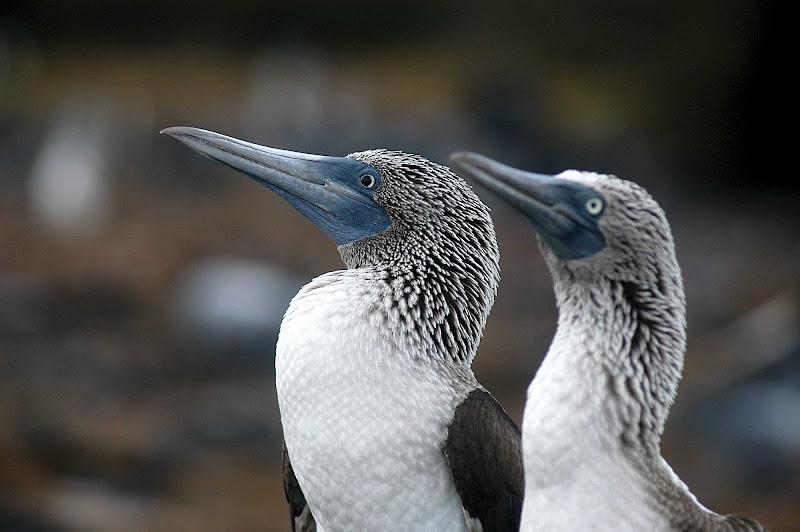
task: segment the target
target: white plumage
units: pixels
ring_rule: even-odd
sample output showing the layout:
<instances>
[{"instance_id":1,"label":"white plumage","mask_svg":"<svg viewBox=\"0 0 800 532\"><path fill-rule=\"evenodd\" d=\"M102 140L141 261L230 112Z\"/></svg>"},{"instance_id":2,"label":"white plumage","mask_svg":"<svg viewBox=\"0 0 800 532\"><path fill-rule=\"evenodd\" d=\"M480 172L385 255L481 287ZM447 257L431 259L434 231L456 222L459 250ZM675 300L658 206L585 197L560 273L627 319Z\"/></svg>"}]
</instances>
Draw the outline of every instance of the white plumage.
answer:
<instances>
[{"instance_id":1,"label":"white plumage","mask_svg":"<svg viewBox=\"0 0 800 532\"><path fill-rule=\"evenodd\" d=\"M383 327L380 307L391 298L384 283L369 281L369 272L349 270L324 274L305 286L292 301L282 325L276 353L276 383L286 444L294 469L318 526L325 530L370 530L467 531L461 500L452 481L450 469L440 448L456 407L477 384L467 370L456 380L442 364L428 358L408 356L416 346L403 344L403 337L394 337Z\"/></svg>"}]
</instances>

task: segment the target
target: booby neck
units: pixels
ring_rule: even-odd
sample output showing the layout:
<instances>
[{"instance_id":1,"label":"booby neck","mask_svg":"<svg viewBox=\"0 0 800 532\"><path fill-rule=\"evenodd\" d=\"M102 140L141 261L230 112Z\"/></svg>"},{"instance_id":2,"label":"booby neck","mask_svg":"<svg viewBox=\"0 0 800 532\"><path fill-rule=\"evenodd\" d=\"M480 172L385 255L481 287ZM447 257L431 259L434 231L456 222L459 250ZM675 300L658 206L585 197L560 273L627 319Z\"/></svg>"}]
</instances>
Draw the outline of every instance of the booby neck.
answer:
<instances>
[{"instance_id":1,"label":"booby neck","mask_svg":"<svg viewBox=\"0 0 800 532\"><path fill-rule=\"evenodd\" d=\"M661 456L660 443L667 415L675 396L682 369L686 339L684 294L679 275L656 285L625 281L581 282L562 264L555 264L548 250L544 250L553 275L559 314L556 334L540 369L530 385L523 424L523 442L526 464L526 486L538 490L536 498L527 496L521 530L531 530L534 523L544 524L543 529L559 529L565 523L554 524L546 520L560 512L547 513L550 506L575 510L566 527L575 530L664 530L765 531L759 523L742 516L720 516L702 505ZM550 495L538 496L555 487ZM561 470L559 464L570 464Z\"/></svg>"},{"instance_id":2,"label":"booby neck","mask_svg":"<svg viewBox=\"0 0 800 532\"><path fill-rule=\"evenodd\" d=\"M384 232L337 247L348 269L360 270L383 285L380 296L389 295L380 306L385 315L386 332L413 345L411 356L469 366L474 358L488 314L496 297L499 280L499 249L488 209L462 179L432 181L426 187L403 187L408 181L430 179L431 169L453 175L448 168L427 162L423 168L420 157L393 152L393 166L385 165L386 150L373 150L349 155L379 169L383 175L389 177L375 193L376 200L383 204L393 222Z\"/></svg>"},{"instance_id":3,"label":"booby neck","mask_svg":"<svg viewBox=\"0 0 800 532\"><path fill-rule=\"evenodd\" d=\"M625 281L603 278L556 260L548 249L543 249L551 270L559 315L557 329L548 356L560 359L571 367L565 369L571 380L586 382L587 375L576 374L574 362L584 360L578 367L598 373L591 378L604 380L600 390L619 425L609 426L622 447L630 450L637 449L647 456L660 457L660 441L666 419L675 396L682 371L686 341L685 299L680 273L673 249L666 250L671 263L668 273L659 271L652 280L632 279Z\"/></svg>"}]
</instances>

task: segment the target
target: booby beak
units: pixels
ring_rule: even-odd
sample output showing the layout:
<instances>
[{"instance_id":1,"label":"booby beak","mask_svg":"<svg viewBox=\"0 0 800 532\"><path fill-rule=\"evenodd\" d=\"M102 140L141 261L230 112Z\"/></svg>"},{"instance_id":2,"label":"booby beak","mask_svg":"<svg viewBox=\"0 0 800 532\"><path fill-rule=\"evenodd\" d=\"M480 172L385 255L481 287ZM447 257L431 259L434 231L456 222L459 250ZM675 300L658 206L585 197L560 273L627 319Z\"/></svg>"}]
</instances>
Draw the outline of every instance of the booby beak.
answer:
<instances>
[{"instance_id":1,"label":"booby beak","mask_svg":"<svg viewBox=\"0 0 800 532\"><path fill-rule=\"evenodd\" d=\"M243 173L277 193L330 236L338 246L381 232L391 224L391 220L383 207L374 200L373 193L381 183L381 173L375 168L352 157L333 157L307 154L262 146L198 128L186 127L169 127L160 132L176 139L201 154Z\"/></svg>"},{"instance_id":2,"label":"booby beak","mask_svg":"<svg viewBox=\"0 0 800 532\"><path fill-rule=\"evenodd\" d=\"M568 260L585 258L595 254L606 246L605 239L596 222L602 214L604 203L602 196L593 189L570 180L539 174L527 172L507 166L481 155L470 152L459 152L451 155L450 159L454 167L464 175L470 177L495 194L524 215L532 224L543 240L559 258Z\"/></svg>"}]
</instances>

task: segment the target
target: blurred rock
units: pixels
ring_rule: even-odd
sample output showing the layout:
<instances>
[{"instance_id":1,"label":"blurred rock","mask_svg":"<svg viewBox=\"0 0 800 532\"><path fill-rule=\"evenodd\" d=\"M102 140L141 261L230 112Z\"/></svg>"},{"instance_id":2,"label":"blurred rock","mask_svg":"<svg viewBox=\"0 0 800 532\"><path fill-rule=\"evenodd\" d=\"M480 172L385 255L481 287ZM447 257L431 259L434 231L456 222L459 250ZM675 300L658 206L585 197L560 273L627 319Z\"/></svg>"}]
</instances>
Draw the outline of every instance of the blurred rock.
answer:
<instances>
[{"instance_id":1,"label":"blurred rock","mask_svg":"<svg viewBox=\"0 0 800 532\"><path fill-rule=\"evenodd\" d=\"M800 390L800 302L792 290L787 290L690 343L683 379L663 445L680 475L701 498L713 507L730 499L732 493L744 493L753 501L782 501L784 495L800 489Z\"/></svg>"},{"instance_id":2,"label":"blurred rock","mask_svg":"<svg viewBox=\"0 0 800 532\"><path fill-rule=\"evenodd\" d=\"M68 529L58 526L41 515L41 512L29 512L10 507L0 501L0 530L12 532L60 532Z\"/></svg>"},{"instance_id":3,"label":"blurred rock","mask_svg":"<svg viewBox=\"0 0 800 532\"><path fill-rule=\"evenodd\" d=\"M687 366L691 371L683 378L677 408L701 398L713 397L728 390L742 382L752 381L770 367L788 364L794 349L800 346L800 298L793 291L789 290L776 296L691 343L688 353ZM795 384L800 388L800 376L795 372Z\"/></svg>"},{"instance_id":4,"label":"blurred rock","mask_svg":"<svg viewBox=\"0 0 800 532\"><path fill-rule=\"evenodd\" d=\"M271 365L278 331L286 308L303 283L278 267L265 262L223 257L200 259L190 265L176 278L171 297L171 315L183 346L200 354L209 354L221 364L230 366L248 359Z\"/></svg>"},{"instance_id":5,"label":"blurred rock","mask_svg":"<svg viewBox=\"0 0 800 532\"><path fill-rule=\"evenodd\" d=\"M158 507L156 501L117 492L99 483L82 480L65 480L56 484L45 494L43 511L58 522L66 526L70 530L91 532L122 531L146 530Z\"/></svg>"},{"instance_id":6,"label":"blurred rock","mask_svg":"<svg viewBox=\"0 0 800 532\"><path fill-rule=\"evenodd\" d=\"M242 460L261 463L272 463L278 458L276 451L281 447L282 433L273 377L267 375L213 382L193 391L173 412L173 416L168 425L168 431L155 450L160 460L168 463L179 462L207 454L237 457Z\"/></svg>"},{"instance_id":7,"label":"blurred rock","mask_svg":"<svg viewBox=\"0 0 800 532\"><path fill-rule=\"evenodd\" d=\"M6 275L0 274L0 301L5 302L0 307L0 334L11 335L29 335L43 332L46 328L49 321L46 308L50 306L51 293L46 283L39 277L32 275Z\"/></svg>"},{"instance_id":8,"label":"blurred rock","mask_svg":"<svg viewBox=\"0 0 800 532\"><path fill-rule=\"evenodd\" d=\"M800 368L800 343L784 356L747 379L714 396L699 402L684 422L687 428L707 445L715 449L716 454L727 457L727 461L737 476L736 481L739 485L766 492L779 492L795 483L800 485Z\"/></svg>"}]
</instances>

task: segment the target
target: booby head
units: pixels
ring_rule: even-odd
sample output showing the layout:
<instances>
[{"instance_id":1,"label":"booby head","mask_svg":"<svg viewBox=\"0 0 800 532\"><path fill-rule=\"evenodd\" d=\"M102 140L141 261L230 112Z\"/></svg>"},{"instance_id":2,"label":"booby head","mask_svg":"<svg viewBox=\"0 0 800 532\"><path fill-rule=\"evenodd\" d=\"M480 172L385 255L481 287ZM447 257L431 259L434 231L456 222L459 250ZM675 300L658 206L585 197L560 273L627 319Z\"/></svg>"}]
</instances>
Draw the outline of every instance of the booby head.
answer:
<instances>
[{"instance_id":1,"label":"booby head","mask_svg":"<svg viewBox=\"0 0 800 532\"><path fill-rule=\"evenodd\" d=\"M322 156L266 147L205 130L187 127L171 127L161 131L203 155L243 173L274 191L324 231L335 242L348 268L377 268L395 290L396 307L403 311L404 328L415 330L437 345L433 351L436 357L453 358L464 363L472 360L488 313L494 301L499 281L499 252L489 211L465 181L448 168L416 155L381 149L353 153L345 157Z\"/></svg>"},{"instance_id":2,"label":"booby head","mask_svg":"<svg viewBox=\"0 0 800 532\"><path fill-rule=\"evenodd\" d=\"M577 279L596 280L602 278L657 289L663 293L671 287L671 292L682 291L680 270L675 255L673 238L664 212L655 200L638 184L609 175L571 170L552 176L527 172L507 166L478 154L465 152L452 155L454 166L500 197L526 217L535 228L543 244L543 252L552 269L564 269Z\"/></svg>"}]
</instances>

